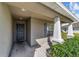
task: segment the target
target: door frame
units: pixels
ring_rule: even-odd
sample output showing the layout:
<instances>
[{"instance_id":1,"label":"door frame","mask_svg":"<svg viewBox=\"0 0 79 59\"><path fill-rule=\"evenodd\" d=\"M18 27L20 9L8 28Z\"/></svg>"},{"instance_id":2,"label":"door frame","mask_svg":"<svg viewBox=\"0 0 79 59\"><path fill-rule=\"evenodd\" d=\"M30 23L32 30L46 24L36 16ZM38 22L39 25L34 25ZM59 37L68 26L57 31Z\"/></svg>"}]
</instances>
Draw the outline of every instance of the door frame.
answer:
<instances>
[{"instance_id":1,"label":"door frame","mask_svg":"<svg viewBox=\"0 0 79 59\"><path fill-rule=\"evenodd\" d=\"M14 40L13 40L16 44L16 25L17 23L22 24L24 24L25 29L24 34L25 32L24 37L25 39L24 40L26 41L26 21L24 20L16 20L14 23Z\"/></svg>"}]
</instances>

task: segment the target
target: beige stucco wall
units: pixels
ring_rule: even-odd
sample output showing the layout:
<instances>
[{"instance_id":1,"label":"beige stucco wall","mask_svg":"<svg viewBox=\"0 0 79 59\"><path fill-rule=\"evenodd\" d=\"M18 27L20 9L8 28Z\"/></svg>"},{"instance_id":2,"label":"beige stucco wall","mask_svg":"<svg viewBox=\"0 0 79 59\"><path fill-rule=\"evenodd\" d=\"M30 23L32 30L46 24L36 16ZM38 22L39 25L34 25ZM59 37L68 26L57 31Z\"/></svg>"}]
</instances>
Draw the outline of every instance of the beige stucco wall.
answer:
<instances>
[{"instance_id":1,"label":"beige stucco wall","mask_svg":"<svg viewBox=\"0 0 79 59\"><path fill-rule=\"evenodd\" d=\"M11 29L12 31L11 27L11 23L12 25L11 20L10 13L8 9L7 5L3 4L5 3L0 3L0 56L2 57L10 55L9 54L9 52L11 47L12 33Z\"/></svg>"},{"instance_id":2,"label":"beige stucco wall","mask_svg":"<svg viewBox=\"0 0 79 59\"><path fill-rule=\"evenodd\" d=\"M52 22L43 20L32 18L31 19L31 45L33 45L37 44L36 41L36 39L44 38L44 23L49 23L47 24L52 23L54 22Z\"/></svg>"}]
</instances>

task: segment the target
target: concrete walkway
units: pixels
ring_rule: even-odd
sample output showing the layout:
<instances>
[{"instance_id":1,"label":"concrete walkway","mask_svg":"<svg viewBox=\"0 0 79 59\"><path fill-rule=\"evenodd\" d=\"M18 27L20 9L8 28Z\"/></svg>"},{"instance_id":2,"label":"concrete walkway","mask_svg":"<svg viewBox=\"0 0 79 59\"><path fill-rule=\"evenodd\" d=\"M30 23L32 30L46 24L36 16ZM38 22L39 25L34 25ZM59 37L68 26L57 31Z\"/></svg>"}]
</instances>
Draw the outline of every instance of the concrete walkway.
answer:
<instances>
[{"instance_id":1,"label":"concrete walkway","mask_svg":"<svg viewBox=\"0 0 79 59\"><path fill-rule=\"evenodd\" d=\"M35 48L35 52L34 57L46 57L46 49L50 48L49 47L47 40L47 38L43 38L41 39L37 39L37 41L41 47L40 47L36 49Z\"/></svg>"},{"instance_id":2,"label":"concrete walkway","mask_svg":"<svg viewBox=\"0 0 79 59\"><path fill-rule=\"evenodd\" d=\"M21 45L15 44L13 49L12 52L11 57L33 57L34 55L35 48L33 47L29 47L27 43L23 44L25 45Z\"/></svg>"},{"instance_id":3,"label":"concrete walkway","mask_svg":"<svg viewBox=\"0 0 79 59\"><path fill-rule=\"evenodd\" d=\"M23 45L15 44L14 46L11 57L47 57L46 54L46 49L50 48L49 47L47 40L47 38L43 38L35 40L37 41L37 43L41 46L37 47L39 46L29 47L27 43L21 44Z\"/></svg>"}]
</instances>

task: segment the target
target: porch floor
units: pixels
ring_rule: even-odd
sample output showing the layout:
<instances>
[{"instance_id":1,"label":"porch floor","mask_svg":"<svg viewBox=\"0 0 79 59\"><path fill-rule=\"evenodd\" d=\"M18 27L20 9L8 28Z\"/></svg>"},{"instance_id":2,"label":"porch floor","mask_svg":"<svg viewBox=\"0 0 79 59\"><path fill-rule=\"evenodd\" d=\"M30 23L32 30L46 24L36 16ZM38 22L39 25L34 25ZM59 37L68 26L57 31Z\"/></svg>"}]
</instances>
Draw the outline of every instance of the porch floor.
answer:
<instances>
[{"instance_id":1,"label":"porch floor","mask_svg":"<svg viewBox=\"0 0 79 59\"><path fill-rule=\"evenodd\" d=\"M27 45L29 44L26 43L22 45L15 44L13 49L12 52L11 57L46 57L46 49L50 48L49 47L48 43L47 38L40 38L42 39L37 39L37 43L41 46L37 46L31 47Z\"/></svg>"}]
</instances>

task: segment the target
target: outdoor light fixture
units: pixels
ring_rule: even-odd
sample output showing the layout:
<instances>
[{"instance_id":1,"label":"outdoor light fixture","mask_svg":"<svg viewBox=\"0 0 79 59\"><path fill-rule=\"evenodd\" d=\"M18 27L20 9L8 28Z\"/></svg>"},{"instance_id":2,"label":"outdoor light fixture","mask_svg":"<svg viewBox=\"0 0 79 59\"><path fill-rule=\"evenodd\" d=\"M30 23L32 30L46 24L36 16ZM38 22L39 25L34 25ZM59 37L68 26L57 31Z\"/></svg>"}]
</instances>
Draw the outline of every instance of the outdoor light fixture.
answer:
<instances>
[{"instance_id":1,"label":"outdoor light fixture","mask_svg":"<svg viewBox=\"0 0 79 59\"><path fill-rule=\"evenodd\" d=\"M23 8L20 10L25 11L27 11Z\"/></svg>"},{"instance_id":2,"label":"outdoor light fixture","mask_svg":"<svg viewBox=\"0 0 79 59\"><path fill-rule=\"evenodd\" d=\"M18 18L21 20L24 18L22 17Z\"/></svg>"}]
</instances>

